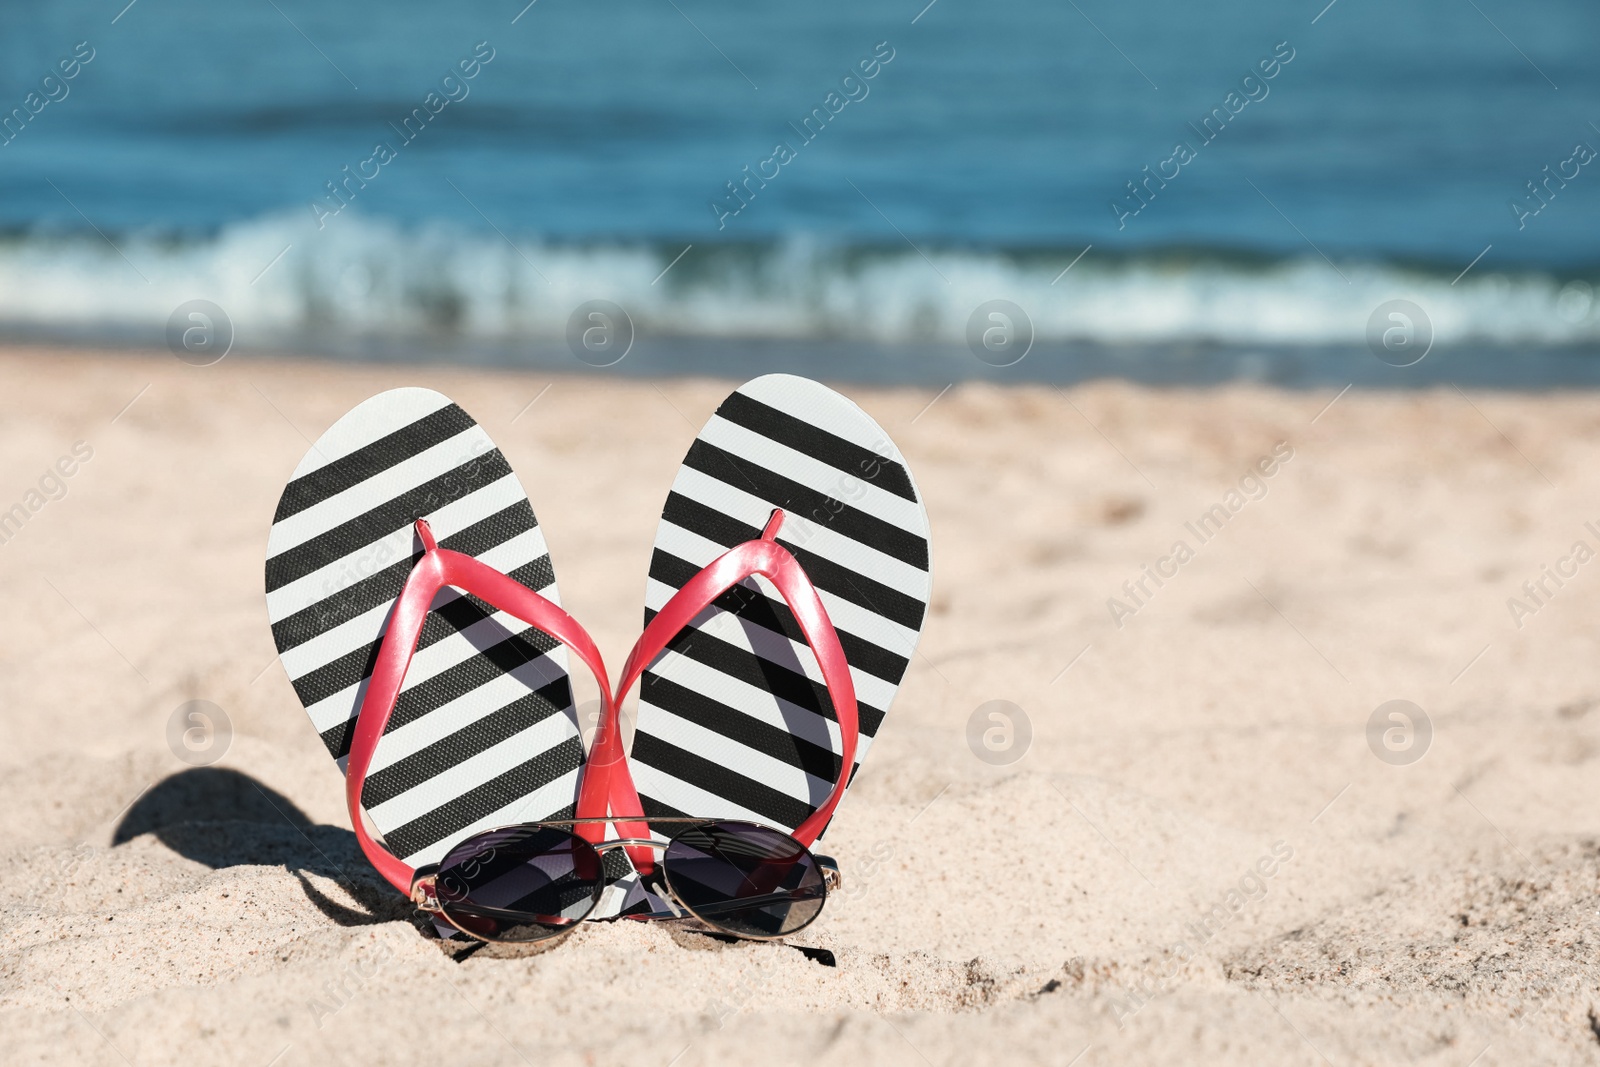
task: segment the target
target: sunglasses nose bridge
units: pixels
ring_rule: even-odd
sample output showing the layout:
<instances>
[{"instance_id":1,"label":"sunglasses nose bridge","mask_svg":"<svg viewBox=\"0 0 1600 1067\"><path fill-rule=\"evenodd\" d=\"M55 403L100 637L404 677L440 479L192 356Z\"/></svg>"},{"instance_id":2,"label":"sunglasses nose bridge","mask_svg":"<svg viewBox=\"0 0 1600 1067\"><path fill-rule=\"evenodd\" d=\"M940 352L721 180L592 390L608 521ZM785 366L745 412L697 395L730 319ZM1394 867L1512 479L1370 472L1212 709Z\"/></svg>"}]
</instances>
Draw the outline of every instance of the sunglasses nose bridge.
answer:
<instances>
[{"instance_id":1,"label":"sunglasses nose bridge","mask_svg":"<svg viewBox=\"0 0 1600 1067\"><path fill-rule=\"evenodd\" d=\"M645 838L618 838L596 843L591 846L598 852L605 852L620 847L640 846L653 848L659 852L667 847L667 843Z\"/></svg>"}]
</instances>

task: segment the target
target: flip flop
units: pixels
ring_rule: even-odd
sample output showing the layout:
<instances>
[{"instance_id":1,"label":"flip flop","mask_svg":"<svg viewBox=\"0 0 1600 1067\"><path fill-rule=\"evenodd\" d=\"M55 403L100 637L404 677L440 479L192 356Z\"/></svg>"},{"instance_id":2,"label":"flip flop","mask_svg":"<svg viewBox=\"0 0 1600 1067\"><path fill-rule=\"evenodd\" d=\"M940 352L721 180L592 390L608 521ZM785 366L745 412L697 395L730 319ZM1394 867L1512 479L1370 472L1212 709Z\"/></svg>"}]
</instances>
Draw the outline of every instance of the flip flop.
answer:
<instances>
[{"instance_id":1,"label":"flip flop","mask_svg":"<svg viewBox=\"0 0 1600 1067\"><path fill-rule=\"evenodd\" d=\"M673 482L658 529L646 589L646 625L691 578L733 546L759 539L780 510L777 543L793 554L814 586L839 637L855 692L860 732L852 778L877 734L917 645L931 589L928 520L905 460L879 425L848 399L813 380L777 373L751 380L726 399L699 434ZM792 832L828 800L839 777L844 742L819 664L789 606L766 578L750 576L680 630L642 675L634 740L628 764L645 815L744 818Z\"/></svg>"},{"instance_id":2,"label":"flip flop","mask_svg":"<svg viewBox=\"0 0 1600 1067\"><path fill-rule=\"evenodd\" d=\"M558 604L559 598L545 540L523 487L484 430L446 396L423 388L401 388L365 400L328 429L304 457L280 499L267 545L266 590L269 617L283 667L328 751L344 770L358 712L396 599L422 549L413 521L425 515L440 546L472 556ZM567 650L547 634L448 586L434 598L392 716L376 749L362 792L362 805L390 851L413 867L438 862L452 845L481 830L512 823L572 817L584 755L568 675Z\"/></svg>"}]
</instances>

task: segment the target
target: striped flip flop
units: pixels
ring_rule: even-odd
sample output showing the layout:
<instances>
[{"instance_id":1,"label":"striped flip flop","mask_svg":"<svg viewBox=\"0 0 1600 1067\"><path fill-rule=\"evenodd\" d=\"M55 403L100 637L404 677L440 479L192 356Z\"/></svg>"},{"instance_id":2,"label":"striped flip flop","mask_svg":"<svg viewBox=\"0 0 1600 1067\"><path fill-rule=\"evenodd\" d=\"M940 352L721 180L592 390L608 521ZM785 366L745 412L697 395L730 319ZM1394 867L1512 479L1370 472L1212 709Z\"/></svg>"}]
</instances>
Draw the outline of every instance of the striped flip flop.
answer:
<instances>
[{"instance_id":1,"label":"striped flip flop","mask_svg":"<svg viewBox=\"0 0 1600 1067\"><path fill-rule=\"evenodd\" d=\"M727 398L698 435L674 481L658 528L646 592L646 625L694 575L736 544L760 539L776 508L784 513L776 541L795 556L821 598L846 657L858 707L859 735L854 774L878 731L916 647L930 594L929 528L926 514L904 459L881 427L854 403L818 382L775 373L752 380ZM641 677L639 707L629 767L646 815L743 818L792 831L826 801L840 775L842 737L823 676L790 608L766 578L748 577L676 635Z\"/></svg>"},{"instance_id":2,"label":"striped flip flop","mask_svg":"<svg viewBox=\"0 0 1600 1067\"><path fill-rule=\"evenodd\" d=\"M440 545L474 557L559 604L546 543L524 489L484 430L447 397L423 388L402 388L371 397L336 422L305 455L280 499L267 544L267 607L282 664L322 740L343 771L357 714L394 604L421 550L413 520L426 516ZM572 815L584 756L567 671L567 650L550 636L447 586L434 599L390 721L377 747L360 799L392 853L414 867L439 861L453 844L485 828Z\"/></svg>"}]
</instances>

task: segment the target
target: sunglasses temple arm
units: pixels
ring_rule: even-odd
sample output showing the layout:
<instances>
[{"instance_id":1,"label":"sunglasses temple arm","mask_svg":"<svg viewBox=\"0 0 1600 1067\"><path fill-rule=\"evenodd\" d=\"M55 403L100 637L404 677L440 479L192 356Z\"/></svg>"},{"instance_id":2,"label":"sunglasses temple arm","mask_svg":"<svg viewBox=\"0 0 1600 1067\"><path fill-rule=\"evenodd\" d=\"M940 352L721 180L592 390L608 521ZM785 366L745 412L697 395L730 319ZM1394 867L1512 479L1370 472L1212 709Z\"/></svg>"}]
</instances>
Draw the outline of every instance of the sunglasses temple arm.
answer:
<instances>
[{"instance_id":1,"label":"sunglasses temple arm","mask_svg":"<svg viewBox=\"0 0 1600 1067\"><path fill-rule=\"evenodd\" d=\"M557 639L576 653L598 680L603 703L602 721L615 718L608 678L597 647L583 628L556 604L469 555L439 548L426 520L418 519L415 528L425 551L408 576L400 597L396 601L360 708L346 766L347 803L353 829L365 855L382 876L402 892L411 896L415 871L370 837L362 819L361 794L375 750L391 717L430 607L439 590L448 584L461 589Z\"/></svg>"},{"instance_id":2,"label":"sunglasses temple arm","mask_svg":"<svg viewBox=\"0 0 1600 1067\"><path fill-rule=\"evenodd\" d=\"M826 827L847 785L854 766L859 734L858 712L852 677L838 635L813 584L795 557L775 540L786 514L775 508L760 538L737 545L702 569L675 594L651 620L636 643L622 671L614 703L619 705L650 663L664 651L673 638L722 595L745 578L759 574L773 583L789 606L815 656L835 710L843 744L840 775L827 799L790 834L808 848ZM616 774L628 776L625 762ZM633 792L631 777L627 778L627 791Z\"/></svg>"}]
</instances>

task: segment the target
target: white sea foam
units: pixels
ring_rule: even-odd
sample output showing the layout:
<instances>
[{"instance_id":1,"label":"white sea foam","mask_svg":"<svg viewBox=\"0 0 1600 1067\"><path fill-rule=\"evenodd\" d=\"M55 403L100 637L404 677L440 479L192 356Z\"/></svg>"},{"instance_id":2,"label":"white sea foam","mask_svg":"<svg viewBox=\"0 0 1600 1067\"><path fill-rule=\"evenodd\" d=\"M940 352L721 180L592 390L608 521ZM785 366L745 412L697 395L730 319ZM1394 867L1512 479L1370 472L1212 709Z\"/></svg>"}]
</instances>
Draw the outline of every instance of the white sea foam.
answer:
<instances>
[{"instance_id":1,"label":"white sea foam","mask_svg":"<svg viewBox=\"0 0 1600 1067\"><path fill-rule=\"evenodd\" d=\"M1024 307L1040 339L1131 343L1322 344L1361 343L1369 314L1383 301L1406 297L1426 309L1438 343L1565 344L1600 341L1600 309L1590 282L1535 272L1500 273L1482 262L1462 279L1372 262L1340 261L1337 270L1315 255L1259 265L1194 253L1111 259L1095 248L1062 276L1080 249L1019 253L884 246L846 248L800 238L760 245L697 244L668 271L683 244L563 243L476 233L440 226L409 228L348 212L322 229L296 212L231 226L209 239L182 241L141 234L88 235L21 235L0 240L0 321L37 329L160 328L177 304L201 297L224 307L245 344L278 342L298 336L406 338L422 333L486 340L562 337L573 308L590 299L609 299L626 308L641 335L961 342L974 307L1000 297Z\"/></svg>"}]
</instances>

